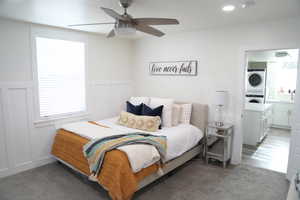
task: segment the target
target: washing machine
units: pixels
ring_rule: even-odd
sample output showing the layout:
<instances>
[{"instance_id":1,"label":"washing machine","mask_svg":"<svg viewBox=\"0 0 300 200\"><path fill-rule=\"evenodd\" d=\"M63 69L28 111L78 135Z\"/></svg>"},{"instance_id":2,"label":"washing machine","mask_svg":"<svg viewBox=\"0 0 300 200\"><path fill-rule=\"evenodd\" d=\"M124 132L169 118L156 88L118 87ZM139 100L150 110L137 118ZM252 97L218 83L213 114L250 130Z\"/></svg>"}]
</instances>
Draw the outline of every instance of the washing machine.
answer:
<instances>
[{"instance_id":1,"label":"washing machine","mask_svg":"<svg viewBox=\"0 0 300 200\"><path fill-rule=\"evenodd\" d=\"M246 103L252 103L263 104L265 103L265 99L264 95L259 95L247 94L246 97Z\"/></svg>"},{"instance_id":2,"label":"washing machine","mask_svg":"<svg viewBox=\"0 0 300 200\"><path fill-rule=\"evenodd\" d=\"M266 69L248 69L247 78L247 94L265 95L266 81Z\"/></svg>"}]
</instances>

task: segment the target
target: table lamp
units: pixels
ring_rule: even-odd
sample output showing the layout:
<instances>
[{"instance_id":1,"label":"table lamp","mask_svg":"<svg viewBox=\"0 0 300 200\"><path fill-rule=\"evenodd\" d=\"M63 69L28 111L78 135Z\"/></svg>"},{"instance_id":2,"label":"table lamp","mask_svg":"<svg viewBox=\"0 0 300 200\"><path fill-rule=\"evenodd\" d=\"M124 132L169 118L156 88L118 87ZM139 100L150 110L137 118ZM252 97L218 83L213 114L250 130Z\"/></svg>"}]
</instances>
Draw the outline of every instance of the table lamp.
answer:
<instances>
[{"instance_id":1,"label":"table lamp","mask_svg":"<svg viewBox=\"0 0 300 200\"><path fill-rule=\"evenodd\" d=\"M216 110L215 121L215 125L219 127L222 127L224 124L224 108L227 104L228 95L228 91L216 91L215 100Z\"/></svg>"}]
</instances>

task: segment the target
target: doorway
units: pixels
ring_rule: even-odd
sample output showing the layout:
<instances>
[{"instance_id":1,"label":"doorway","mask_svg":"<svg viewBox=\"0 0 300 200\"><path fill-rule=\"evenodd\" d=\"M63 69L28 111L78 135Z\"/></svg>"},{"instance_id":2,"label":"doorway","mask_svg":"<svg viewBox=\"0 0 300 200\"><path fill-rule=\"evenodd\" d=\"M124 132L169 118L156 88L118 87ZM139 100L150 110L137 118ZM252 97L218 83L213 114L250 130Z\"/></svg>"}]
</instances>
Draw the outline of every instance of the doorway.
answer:
<instances>
[{"instance_id":1,"label":"doorway","mask_svg":"<svg viewBox=\"0 0 300 200\"><path fill-rule=\"evenodd\" d=\"M294 111L294 98L296 93L297 77L299 53L299 49L280 49L278 50L270 50L246 51L246 59L245 90L245 97L243 124L243 140L242 163L253 166L267 169L283 173L287 173L288 159L289 155L292 121L292 115Z\"/></svg>"}]
</instances>

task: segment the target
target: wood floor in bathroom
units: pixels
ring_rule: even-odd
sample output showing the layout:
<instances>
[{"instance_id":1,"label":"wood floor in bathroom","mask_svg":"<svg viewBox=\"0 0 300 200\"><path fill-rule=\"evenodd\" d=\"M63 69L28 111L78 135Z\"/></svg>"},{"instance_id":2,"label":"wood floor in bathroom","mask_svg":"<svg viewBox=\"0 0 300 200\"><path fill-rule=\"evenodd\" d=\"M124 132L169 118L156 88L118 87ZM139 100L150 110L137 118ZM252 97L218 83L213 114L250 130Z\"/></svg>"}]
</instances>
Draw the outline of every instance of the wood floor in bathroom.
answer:
<instances>
[{"instance_id":1,"label":"wood floor in bathroom","mask_svg":"<svg viewBox=\"0 0 300 200\"><path fill-rule=\"evenodd\" d=\"M268 135L265 139L257 148L243 147L243 158L242 162L249 165L253 166L267 169L279 172L286 173L287 171L288 158L289 154L290 135L290 131L287 130L271 128Z\"/></svg>"}]
</instances>

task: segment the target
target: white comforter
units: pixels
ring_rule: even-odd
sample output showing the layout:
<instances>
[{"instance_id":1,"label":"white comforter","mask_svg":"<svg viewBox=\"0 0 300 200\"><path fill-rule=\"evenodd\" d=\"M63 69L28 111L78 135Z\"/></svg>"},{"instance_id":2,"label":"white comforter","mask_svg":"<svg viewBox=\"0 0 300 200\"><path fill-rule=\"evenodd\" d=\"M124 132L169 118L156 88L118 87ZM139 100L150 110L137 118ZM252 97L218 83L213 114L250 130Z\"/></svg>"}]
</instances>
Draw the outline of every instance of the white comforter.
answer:
<instances>
[{"instance_id":1,"label":"white comforter","mask_svg":"<svg viewBox=\"0 0 300 200\"><path fill-rule=\"evenodd\" d=\"M158 135L163 135L167 137L167 150L166 161L173 159L181 155L196 145L203 136L203 133L197 128L189 124L181 124L177 126L169 128L164 128L156 132L151 132L151 134ZM137 132L147 132L139 130L125 127L117 124L117 118L108 119L99 121L97 123L110 127L110 129L105 128L85 122L79 122L63 125L61 128L75 133L90 140L102 138L110 135L114 135L130 133ZM156 148L150 145L138 144L130 145L117 148L126 153L130 163L132 169L135 173L155 163L160 160L160 156Z\"/></svg>"}]
</instances>

